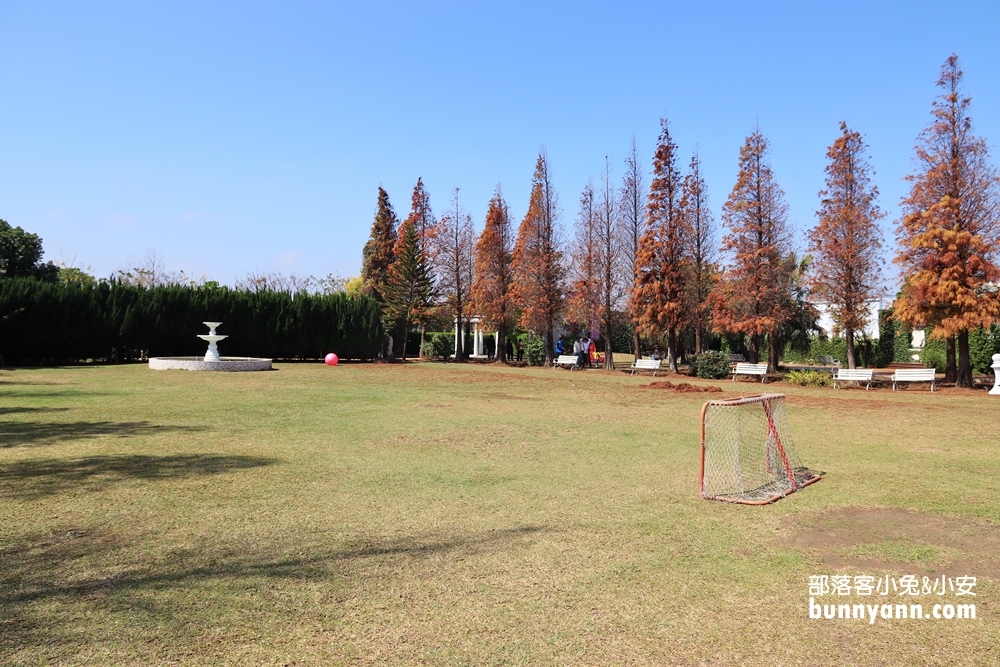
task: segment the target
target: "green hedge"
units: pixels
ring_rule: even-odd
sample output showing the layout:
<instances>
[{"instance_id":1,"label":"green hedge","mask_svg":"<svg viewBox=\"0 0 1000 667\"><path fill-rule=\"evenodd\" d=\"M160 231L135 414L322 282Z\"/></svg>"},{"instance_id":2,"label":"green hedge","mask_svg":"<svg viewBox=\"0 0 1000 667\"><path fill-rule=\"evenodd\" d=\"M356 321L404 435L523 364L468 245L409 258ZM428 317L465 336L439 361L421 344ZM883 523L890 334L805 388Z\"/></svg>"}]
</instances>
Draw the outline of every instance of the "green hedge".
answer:
<instances>
[{"instance_id":1,"label":"green hedge","mask_svg":"<svg viewBox=\"0 0 1000 667\"><path fill-rule=\"evenodd\" d=\"M281 292L244 292L216 286L196 287L179 286L143 288L106 281L93 285L49 283L27 278L0 279L0 352L8 363L27 363L47 360L126 359L136 358L144 351L150 356L187 356L203 354L207 345L195 335L208 332L202 321L222 321L218 333L230 337L219 343L222 355L282 358L319 358L331 351L346 359L369 359L377 355L383 335L379 303L367 296L292 294Z\"/></svg>"}]
</instances>

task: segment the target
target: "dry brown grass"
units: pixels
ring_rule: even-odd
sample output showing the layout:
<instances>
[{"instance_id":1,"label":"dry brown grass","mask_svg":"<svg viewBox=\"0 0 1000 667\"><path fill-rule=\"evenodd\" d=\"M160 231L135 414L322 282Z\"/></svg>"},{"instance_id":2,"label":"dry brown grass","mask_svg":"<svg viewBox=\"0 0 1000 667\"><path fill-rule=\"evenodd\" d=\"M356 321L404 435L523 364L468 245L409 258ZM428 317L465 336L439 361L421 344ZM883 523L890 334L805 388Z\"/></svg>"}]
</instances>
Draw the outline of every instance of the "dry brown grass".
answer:
<instances>
[{"instance_id":1,"label":"dry brown grass","mask_svg":"<svg viewBox=\"0 0 1000 667\"><path fill-rule=\"evenodd\" d=\"M698 386L722 386L721 395L650 390L651 379L617 373L422 364L398 365L284 365L277 372L253 374L154 372L140 366L0 371L0 664L229 664L684 665L717 664L979 665L1000 663L995 556L927 526L997 541L1000 401L981 392L957 393L836 391L773 385L788 394L790 423L803 463L828 473L823 481L772 506L751 509L697 498L697 415L703 400L760 391L760 385L668 377ZM825 573L918 574L957 563L979 568L977 621L819 621L807 619L808 576ZM853 532L840 519L892 511L893 529L882 535L874 518ZM825 542L815 531L825 526L840 533ZM925 528L908 532L902 516Z\"/></svg>"}]
</instances>

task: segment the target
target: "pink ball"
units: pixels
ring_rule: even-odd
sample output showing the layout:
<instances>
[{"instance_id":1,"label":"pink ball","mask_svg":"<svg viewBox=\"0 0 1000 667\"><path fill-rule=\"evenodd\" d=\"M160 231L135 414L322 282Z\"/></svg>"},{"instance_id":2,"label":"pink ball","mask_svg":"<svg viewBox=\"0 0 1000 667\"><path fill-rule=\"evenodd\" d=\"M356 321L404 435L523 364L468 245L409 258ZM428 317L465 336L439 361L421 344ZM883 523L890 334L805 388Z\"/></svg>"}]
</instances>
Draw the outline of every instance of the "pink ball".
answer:
<instances>
[{"instance_id":1,"label":"pink ball","mask_svg":"<svg viewBox=\"0 0 1000 667\"><path fill-rule=\"evenodd\" d=\"M325 356L325 363L329 366L334 366L338 364L339 360L338 356L334 353L331 352Z\"/></svg>"}]
</instances>

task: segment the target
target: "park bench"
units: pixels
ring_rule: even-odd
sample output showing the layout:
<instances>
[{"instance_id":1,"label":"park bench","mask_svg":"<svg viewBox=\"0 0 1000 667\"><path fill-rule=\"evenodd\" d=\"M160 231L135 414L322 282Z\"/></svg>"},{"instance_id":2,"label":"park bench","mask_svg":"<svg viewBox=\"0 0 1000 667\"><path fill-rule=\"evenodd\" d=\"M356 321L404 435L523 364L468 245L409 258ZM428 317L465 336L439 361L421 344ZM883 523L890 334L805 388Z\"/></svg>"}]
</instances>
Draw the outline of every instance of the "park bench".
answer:
<instances>
[{"instance_id":1,"label":"park bench","mask_svg":"<svg viewBox=\"0 0 1000 667\"><path fill-rule=\"evenodd\" d=\"M818 364L826 366L839 366L840 364L839 360L831 356L820 356L818 359Z\"/></svg>"},{"instance_id":2,"label":"park bench","mask_svg":"<svg viewBox=\"0 0 1000 667\"><path fill-rule=\"evenodd\" d=\"M737 363L744 362L745 360L743 354L728 354L728 361L731 366Z\"/></svg>"},{"instance_id":3,"label":"park bench","mask_svg":"<svg viewBox=\"0 0 1000 667\"><path fill-rule=\"evenodd\" d=\"M576 355L559 355L552 363L552 367L569 367L570 370L578 369L577 363L578 359Z\"/></svg>"},{"instance_id":4,"label":"park bench","mask_svg":"<svg viewBox=\"0 0 1000 667\"><path fill-rule=\"evenodd\" d=\"M635 361L634 361L630 368L631 372L630 374L634 375L637 371L650 370L653 372L654 377L660 368L661 368L662 360L658 359L640 359Z\"/></svg>"},{"instance_id":5,"label":"park bench","mask_svg":"<svg viewBox=\"0 0 1000 667\"><path fill-rule=\"evenodd\" d=\"M765 380L768 367L767 363L760 363L756 364L752 363L737 363L733 371L733 380L734 382L739 375L761 376L762 384Z\"/></svg>"},{"instance_id":6,"label":"park bench","mask_svg":"<svg viewBox=\"0 0 1000 667\"><path fill-rule=\"evenodd\" d=\"M838 368L834 376L834 388L838 388L838 382L847 382L854 381L866 383L866 390L870 390L873 377L873 369L852 369Z\"/></svg>"},{"instance_id":7,"label":"park bench","mask_svg":"<svg viewBox=\"0 0 1000 667\"><path fill-rule=\"evenodd\" d=\"M893 391L895 391L898 382L930 382L930 391L934 391L935 374L936 370L932 368L911 369L899 368L892 374Z\"/></svg>"}]
</instances>

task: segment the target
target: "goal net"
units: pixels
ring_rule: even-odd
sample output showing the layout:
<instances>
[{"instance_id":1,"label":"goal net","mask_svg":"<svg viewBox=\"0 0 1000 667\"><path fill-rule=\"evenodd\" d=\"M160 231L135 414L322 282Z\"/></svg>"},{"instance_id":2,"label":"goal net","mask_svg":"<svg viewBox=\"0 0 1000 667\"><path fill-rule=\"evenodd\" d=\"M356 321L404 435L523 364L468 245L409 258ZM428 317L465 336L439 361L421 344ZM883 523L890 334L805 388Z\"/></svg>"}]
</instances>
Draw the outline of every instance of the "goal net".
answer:
<instances>
[{"instance_id":1,"label":"goal net","mask_svg":"<svg viewBox=\"0 0 1000 667\"><path fill-rule=\"evenodd\" d=\"M764 394L725 400L708 401L703 407L701 414L701 462L700 485L702 498L745 504L765 504L773 502L820 479L821 474L803 467L795 450L786 419L785 396L781 394Z\"/></svg>"}]
</instances>

